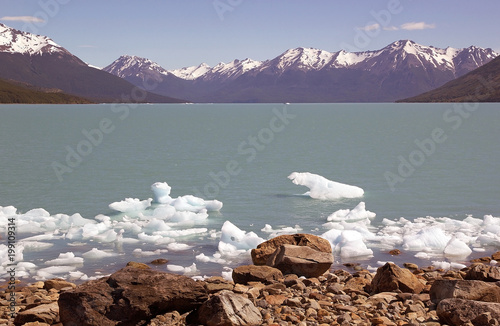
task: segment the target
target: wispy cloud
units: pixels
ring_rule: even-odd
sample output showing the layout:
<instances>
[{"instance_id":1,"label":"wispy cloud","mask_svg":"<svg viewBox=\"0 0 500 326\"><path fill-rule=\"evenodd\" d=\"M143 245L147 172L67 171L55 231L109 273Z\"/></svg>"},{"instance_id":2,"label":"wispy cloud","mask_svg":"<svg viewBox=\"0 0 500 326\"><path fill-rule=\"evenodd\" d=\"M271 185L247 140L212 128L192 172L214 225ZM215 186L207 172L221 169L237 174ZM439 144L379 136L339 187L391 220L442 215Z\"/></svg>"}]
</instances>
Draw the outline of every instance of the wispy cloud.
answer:
<instances>
[{"instance_id":1,"label":"wispy cloud","mask_svg":"<svg viewBox=\"0 0 500 326\"><path fill-rule=\"evenodd\" d=\"M359 30L367 31L371 31L375 30L380 29L380 24L376 23L373 24L364 26L365 27L358 27Z\"/></svg>"},{"instance_id":2,"label":"wispy cloud","mask_svg":"<svg viewBox=\"0 0 500 326\"><path fill-rule=\"evenodd\" d=\"M39 23L43 23L46 21L38 17L30 16L5 16L0 18L0 21L15 21L24 22Z\"/></svg>"},{"instance_id":3,"label":"wispy cloud","mask_svg":"<svg viewBox=\"0 0 500 326\"><path fill-rule=\"evenodd\" d=\"M383 28L384 30L389 31L395 31L399 30L399 28L395 26L387 26Z\"/></svg>"},{"instance_id":4,"label":"wispy cloud","mask_svg":"<svg viewBox=\"0 0 500 326\"><path fill-rule=\"evenodd\" d=\"M436 25L434 24L428 24L424 22L410 22L401 25L401 29L406 30L417 30L432 29L436 27Z\"/></svg>"}]
</instances>

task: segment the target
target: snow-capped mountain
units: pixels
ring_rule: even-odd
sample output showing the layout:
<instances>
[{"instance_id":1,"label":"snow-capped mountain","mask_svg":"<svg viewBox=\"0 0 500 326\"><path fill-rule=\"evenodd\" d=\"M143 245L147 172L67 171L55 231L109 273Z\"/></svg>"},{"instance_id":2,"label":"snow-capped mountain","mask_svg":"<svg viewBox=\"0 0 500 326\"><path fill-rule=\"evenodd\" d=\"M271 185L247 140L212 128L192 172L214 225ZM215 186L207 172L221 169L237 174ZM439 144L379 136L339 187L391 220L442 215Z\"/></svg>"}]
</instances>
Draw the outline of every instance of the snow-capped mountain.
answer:
<instances>
[{"instance_id":1,"label":"snow-capped mountain","mask_svg":"<svg viewBox=\"0 0 500 326\"><path fill-rule=\"evenodd\" d=\"M44 89L59 90L72 95L76 95L97 101L104 102L118 101L123 102L137 101L132 96L136 86L125 80L114 75L92 67L87 64L48 37L20 31L0 23L0 78L34 86L36 88ZM146 92L140 101L153 102L179 102L180 100L168 98L163 96Z\"/></svg>"},{"instance_id":2,"label":"snow-capped mountain","mask_svg":"<svg viewBox=\"0 0 500 326\"><path fill-rule=\"evenodd\" d=\"M158 64L148 59L135 56L123 55L111 64L103 69L105 71L115 75L119 77L124 78L132 76L138 77L143 79L154 76L156 80L161 75L165 76L169 74L167 71Z\"/></svg>"},{"instance_id":3,"label":"snow-capped mountain","mask_svg":"<svg viewBox=\"0 0 500 326\"><path fill-rule=\"evenodd\" d=\"M46 36L42 36L20 31L9 27L0 23L0 52L9 53L15 53L31 55L38 55L60 53L64 53L69 54L69 52L65 49Z\"/></svg>"}]
</instances>

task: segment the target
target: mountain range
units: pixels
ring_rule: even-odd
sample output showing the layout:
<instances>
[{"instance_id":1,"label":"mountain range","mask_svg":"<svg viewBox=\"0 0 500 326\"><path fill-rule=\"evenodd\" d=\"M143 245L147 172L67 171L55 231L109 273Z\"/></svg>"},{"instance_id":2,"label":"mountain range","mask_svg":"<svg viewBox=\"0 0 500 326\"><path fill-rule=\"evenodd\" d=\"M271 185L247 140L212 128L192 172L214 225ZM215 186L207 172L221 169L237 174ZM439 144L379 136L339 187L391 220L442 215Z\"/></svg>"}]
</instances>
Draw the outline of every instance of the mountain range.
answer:
<instances>
[{"instance_id":1,"label":"mountain range","mask_svg":"<svg viewBox=\"0 0 500 326\"><path fill-rule=\"evenodd\" d=\"M488 63L472 71L465 75L453 80L438 88L428 92L421 94L417 96L402 100L401 102L500 102L500 57L498 57Z\"/></svg>"},{"instance_id":2,"label":"mountain range","mask_svg":"<svg viewBox=\"0 0 500 326\"><path fill-rule=\"evenodd\" d=\"M172 70L167 70L149 59L126 55L122 56L103 69L97 69L87 64L48 37L23 32L0 24L0 78L8 82L0 84L0 92L4 86L10 91L25 86L37 92L62 93L85 98L95 102L158 102L162 103L195 102L392 102L433 90L486 64L499 55L492 50L472 46L460 49L449 47L445 49L421 45L409 40L401 40L390 44L380 50L359 52L347 52L343 50L336 52L301 47L287 50L275 58L263 61L247 59L218 64L212 67L204 63L195 66ZM70 102L80 99L70 98Z\"/></svg>"},{"instance_id":3,"label":"mountain range","mask_svg":"<svg viewBox=\"0 0 500 326\"><path fill-rule=\"evenodd\" d=\"M154 82L154 93L183 98L195 102L391 102L430 91L487 63L499 55L495 51L472 46L461 49L449 47L445 49L421 45L409 40L399 40L377 51L349 52L344 51L332 52L310 48L300 48L290 49L272 59L264 61L257 61L249 59L232 61L211 67L204 63L196 66L173 70L167 70L151 60L134 56L122 56L102 70L120 77L138 86Z\"/></svg>"},{"instance_id":4,"label":"mountain range","mask_svg":"<svg viewBox=\"0 0 500 326\"><path fill-rule=\"evenodd\" d=\"M136 86L123 79L98 69L93 68L47 37L24 32L0 24L0 79L25 83L37 88L55 90L100 102L186 102L160 95L142 91L138 91Z\"/></svg>"}]
</instances>

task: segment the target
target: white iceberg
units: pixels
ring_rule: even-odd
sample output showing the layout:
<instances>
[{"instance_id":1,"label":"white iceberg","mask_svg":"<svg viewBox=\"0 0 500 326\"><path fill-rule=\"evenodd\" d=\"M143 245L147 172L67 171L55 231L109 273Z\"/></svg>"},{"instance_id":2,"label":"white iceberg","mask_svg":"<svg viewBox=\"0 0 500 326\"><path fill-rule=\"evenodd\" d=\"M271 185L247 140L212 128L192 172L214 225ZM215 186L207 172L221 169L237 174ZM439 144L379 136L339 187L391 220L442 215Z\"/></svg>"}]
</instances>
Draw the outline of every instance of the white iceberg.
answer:
<instances>
[{"instance_id":1,"label":"white iceberg","mask_svg":"<svg viewBox=\"0 0 500 326\"><path fill-rule=\"evenodd\" d=\"M364 194L364 190L356 186L349 185L329 180L319 175L306 172L305 173L293 172L288 177L294 184L308 187L311 190L303 194L315 199L330 200L334 200L342 198L353 198L362 197Z\"/></svg>"}]
</instances>

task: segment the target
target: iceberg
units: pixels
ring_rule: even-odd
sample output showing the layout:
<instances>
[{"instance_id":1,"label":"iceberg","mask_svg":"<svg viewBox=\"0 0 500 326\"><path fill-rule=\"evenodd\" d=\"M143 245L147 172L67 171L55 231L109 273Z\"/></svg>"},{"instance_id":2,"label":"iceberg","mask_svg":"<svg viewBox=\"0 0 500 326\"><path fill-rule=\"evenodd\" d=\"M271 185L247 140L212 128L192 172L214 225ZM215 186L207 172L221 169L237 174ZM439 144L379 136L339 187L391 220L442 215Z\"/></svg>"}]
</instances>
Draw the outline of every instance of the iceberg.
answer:
<instances>
[{"instance_id":1,"label":"iceberg","mask_svg":"<svg viewBox=\"0 0 500 326\"><path fill-rule=\"evenodd\" d=\"M305 173L293 172L288 177L294 184L308 187L311 190L303 194L312 197L310 198L325 200L334 200L344 198L353 198L362 197L364 194L364 190L356 186L349 185L329 180L319 175L306 172Z\"/></svg>"}]
</instances>

